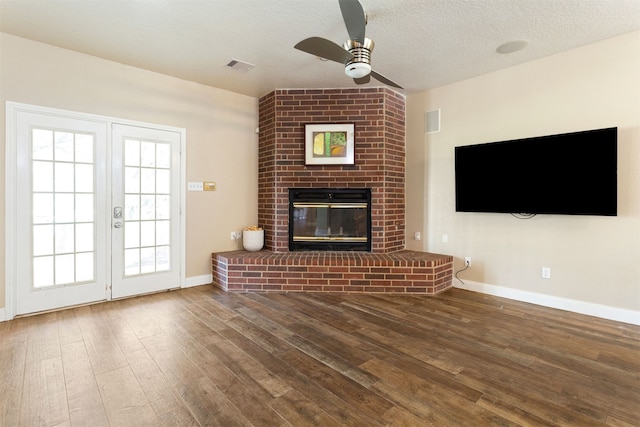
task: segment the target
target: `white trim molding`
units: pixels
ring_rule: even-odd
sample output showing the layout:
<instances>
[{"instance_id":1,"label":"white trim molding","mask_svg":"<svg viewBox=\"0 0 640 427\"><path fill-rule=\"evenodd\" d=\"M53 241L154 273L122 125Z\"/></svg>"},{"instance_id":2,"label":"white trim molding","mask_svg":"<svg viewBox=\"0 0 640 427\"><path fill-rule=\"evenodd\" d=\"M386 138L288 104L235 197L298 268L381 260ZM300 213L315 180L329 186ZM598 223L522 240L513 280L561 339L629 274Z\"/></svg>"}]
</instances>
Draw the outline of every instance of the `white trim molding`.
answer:
<instances>
[{"instance_id":1,"label":"white trim molding","mask_svg":"<svg viewBox=\"0 0 640 427\"><path fill-rule=\"evenodd\" d=\"M463 284L459 282L454 283L454 287L461 289L472 291L538 305L572 312L635 325L640 325L640 312L570 299L514 289L506 287L465 280Z\"/></svg>"},{"instance_id":2,"label":"white trim molding","mask_svg":"<svg viewBox=\"0 0 640 427\"><path fill-rule=\"evenodd\" d=\"M194 276L186 278L184 286L184 288L186 288L203 285L210 284L213 282L213 278L212 274L204 274L206 275Z\"/></svg>"}]
</instances>

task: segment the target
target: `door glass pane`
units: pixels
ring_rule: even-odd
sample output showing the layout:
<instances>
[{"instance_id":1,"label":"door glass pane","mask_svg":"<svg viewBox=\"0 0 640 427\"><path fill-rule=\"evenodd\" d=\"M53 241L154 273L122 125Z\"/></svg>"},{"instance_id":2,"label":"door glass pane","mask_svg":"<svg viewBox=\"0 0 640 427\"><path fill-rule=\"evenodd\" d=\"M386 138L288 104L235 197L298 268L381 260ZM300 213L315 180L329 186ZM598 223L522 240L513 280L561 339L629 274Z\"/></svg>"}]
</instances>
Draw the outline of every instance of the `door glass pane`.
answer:
<instances>
[{"instance_id":1,"label":"door glass pane","mask_svg":"<svg viewBox=\"0 0 640 427\"><path fill-rule=\"evenodd\" d=\"M140 165L144 167L156 167L155 158L155 148L156 144L152 142L145 141L141 141L140 144L141 155L140 156Z\"/></svg>"},{"instance_id":2,"label":"door glass pane","mask_svg":"<svg viewBox=\"0 0 640 427\"><path fill-rule=\"evenodd\" d=\"M150 141L125 139L124 144L125 150L124 191L125 189L124 208L125 276L171 270L170 256L170 191L170 173L171 157L170 144Z\"/></svg>"},{"instance_id":3,"label":"door glass pane","mask_svg":"<svg viewBox=\"0 0 640 427\"><path fill-rule=\"evenodd\" d=\"M86 164L75 164L75 192L93 192L94 185L93 184L93 166Z\"/></svg>"},{"instance_id":4,"label":"door glass pane","mask_svg":"<svg viewBox=\"0 0 640 427\"><path fill-rule=\"evenodd\" d=\"M134 167L125 167L125 193L139 193L140 189L140 168Z\"/></svg>"},{"instance_id":5,"label":"door glass pane","mask_svg":"<svg viewBox=\"0 0 640 427\"><path fill-rule=\"evenodd\" d=\"M54 195L55 201L55 213L54 217L56 223L68 223L74 221L74 194L61 193L57 193Z\"/></svg>"},{"instance_id":6,"label":"door glass pane","mask_svg":"<svg viewBox=\"0 0 640 427\"><path fill-rule=\"evenodd\" d=\"M140 225L140 246L153 246L156 244L155 231L156 226L155 225L155 221L143 221Z\"/></svg>"},{"instance_id":7,"label":"door glass pane","mask_svg":"<svg viewBox=\"0 0 640 427\"><path fill-rule=\"evenodd\" d=\"M156 219L169 219L170 215L170 196L166 195L161 195L156 197Z\"/></svg>"},{"instance_id":8,"label":"door glass pane","mask_svg":"<svg viewBox=\"0 0 640 427\"><path fill-rule=\"evenodd\" d=\"M126 139L124 143L125 147L124 146L125 156L125 166L140 166L140 144L138 140Z\"/></svg>"},{"instance_id":9,"label":"door glass pane","mask_svg":"<svg viewBox=\"0 0 640 427\"><path fill-rule=\"evenodd\" d=\"M54 285L54 271L53 256L47 256L45 257L35 257L33 260L33 284L35 288L40 288Z\"/></svg>"},{"instance_id":10,"label":"door glass pane","mask_svg":"<svg viewBox=\"0 0 640 427\"><path fill-rule=\"evenodd\" d=\"M170 221L156 221L156 245L168 245L170 242Z\"/></svg>"},{"instance_id":11,"label":"door glass pane","mask_svg":"<svg viewBox=\"0 0 640 427\"><path fill-rule=\"evenodd\" d=\"M93 280L94 274L94 255L91 251L86 253L80 253L76 254L76 274L75 281L78 282L89 281Z\"/></svg>"},{"instance_id":12,"label":"door glass pane","mask_svg":"<svg viewBox=\"0 0 640 427\"><path fill-rule=\"evenodd\" d=\"M151 195L142 195L141 198L141 219L146 220L150 220L155 219L155 196Z\"/></svg>"},{"instance_id":13,"label":"door glass pane","mask_svg":"<svg viewBox=\"0 0 640 427\"><path fill-rule=\"evenodd\" d=\"M74 282L75 272L75 258L74 254L69 254L65 255L59 255L55 256L55 281L56 285L70 284Z\"/></svg>"},{"instance_id":14,"label":"door glass pane","mask_svg":"<svg viewBox=\"0 0 640 427\"><path fill-rule=\"evenodd\" d=\"M150 273L155 271L155 252L156 252L155 248L141 248L140 251L141 260L140 265L140 273Z\"/></svg>"},{"instance_id":15,"label":"door glass pane","mask_svg":"<svg viewBox=\"0 0 640 427\"><path fill-rule=\"evenodd\" d=\"M33 196L33 204L32 208L33 212L33 220L34 224L40 224L53 223L54 211L53 194L49 193L34 193Z\"/></svg>"},{"instance_id":16,"label":"door glass pane","mask_svg":"<svg viewBox=\"0 0 640 427\"><path fill-rule=\"evenodd\" d=\"M74 134L69 132L54 132L54 161L74 161Z\"/></svg>"},{"instance_id":17,"label":"door glass pane","mask_svg":"<svg viewBox=\"0 0 640 427\"><path fill-rule=\"evenodd\" d=\"M127 225L125 229L124 246L126 248L140 248L140 223L136 221L127 222Z\"/></svg>"},{"instance_id":18,"label":"door glass pane","mask_svg":"<svg viewBox=\"0 0 640 427\"><path fill-rule=\"evenodd\" d=\"M85 223L83 224L76 224L75 243L75 252L90 252L94 250L94 227L93 223Z\"/></svg>"},{"instance_id":19,"label":"door glass pane","mask_svg":"<svg viewBox=\"0 0 640 427\"><path fill-rule=\"evenodd\" d=\"M75 159L76 163L93 163L93 136L88 134L76 134L75 145Z\"/></svg>"},{"instance_id":20,"label":"door glass pane","mask_svg":"<svg viewBox=\"0 0 640 427\"><path fill-rule=\"evenodd\" d=\"M133 195L125 195L125 201L124 218L127 222L129 220L131 221L135 221L140 219L140 196L137 194Z\"/></svg>"},{"instance_id":21,"label":"door glass pane","mask_svg":"<svg viewBox=\"0 0 640 427\"><path fill-rule=\"evenodd\" d=\"M51 192L53 189L53 162L38 161L34 161L32 166L33 166L32 174L33 176L33 192Z\"/></svg>"},{"instance_id":22,"label":"door glass pane","mask_svg":"<svg viewBox=\"0 0 640 427\"><path fill-rule=\"evenodd\" d=\"M170 269L170 253L169 246L162 246L156 248L156 271L166 271Z\"/></svg>"},{"instance_id":23,"label":"door glass pane","mask_svg":"<svg viewBox=\"0 0 640 427\"><path fill-rule=\"evenodd\" d=\"M49 255L53 254L54 250L54 229L52 225L33 225L33 255L36 256Z\"/></svg>"},{"instance_id":24,"label":"door glass pane","mask_svg":"<svg viewBox=\"0 0 640 427\"><path fill-rule=\"evenodd\" d=\"M156 193L161 194L170 194L170 170L158 169L156 172Z\"/></svg>"},{"instance_id":25,"label":"door glass pane","mask_svg":"<svg viewBox=\"0 0 640 427\"><path fill-rule=\"evenodd\" d=\"M155 183L156 171L155 169L143 168L141 171L140 181L141 193L151 193L151 194L155 193L156 187Z\"/></svg>"},{"instance_id":26,"label":"door glass pane","mask_svg":"<svg viewBox=\"0 0 640 427\"><path fill-rule=\"evenodd\" d=\"M95 280L95 231L94 146L95 135L43 129L32 129L33 202L32 207L32 243L33 286L37 288L78 283Z\"/></svg>"},{"instance_id":27,"label":"door glass pane","mask_svg":"<svg viewBox=\"0 0 640 427\"><path fill-rule=\"evenodd\" d=\"M156 167L159 168L166 168L166 169L170 168L170 153L171 155L170 148L171 150L170 144L166 143L160 143L156 145Z\"/></svg>"},{"instance_id":28,"label":"door glass pane","mask_svg":"<svg viewBox=\"0 0 640 427\"><path fill-rule=\"evenodd\" d=\"M75 237L74 228L75 228L73 224L56 224L55 227L55 253L57 254L70 253L74 252L75 242Z\"/></svg>"},{"instance_id":29,"label":"door glass pane","mask_svg":"<svg viewBox=\"0 0 640 427\"><path fill-rule=\"evenodd\" d=\"M34 129L32 132L32 159L37 160L53 160L53 131L49 130L41 129Z\"/></svg>"},{"instance_id":30,"label":"door glass pane","mask_svg":"<svg viewBox=\"0 0 640 427\"><path fill-rule=\"evenodd\" d=\"M140 273L140 250L137 248L133 249L126 249L124 252L125 272L125 276L136 275Z\"/></svg>"},{"instance_id":31,"label":"door glass pane","mask_svg":"<svg viewBox=\"0 0 640 427\"><path fill-rule=\"evenodd\" d=\"M75 194L75 222L93 222L94 214L94 194Z\"/></svg>"},{"instance_id":32,"label":"door glass pane","mask_svg":"<svg viewBox=\"0 0 640 427\"><path fill-rule=\"evenodd\" d=\"M56 162L55 165L55 169L54 184L56 192L74 192L74 165L71 163L64 163Z\"/></svg>"}]
</instances>

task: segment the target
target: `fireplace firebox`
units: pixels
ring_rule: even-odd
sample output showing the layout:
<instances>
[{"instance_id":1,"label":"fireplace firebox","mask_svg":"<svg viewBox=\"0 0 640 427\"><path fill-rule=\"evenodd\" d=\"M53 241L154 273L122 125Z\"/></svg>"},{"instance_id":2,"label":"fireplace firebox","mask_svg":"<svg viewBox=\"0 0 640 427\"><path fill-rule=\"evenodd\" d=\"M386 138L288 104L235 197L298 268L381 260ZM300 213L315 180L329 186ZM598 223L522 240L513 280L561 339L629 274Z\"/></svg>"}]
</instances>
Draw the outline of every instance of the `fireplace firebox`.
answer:
<instances>
[{"instance_id":1,"label":"fireplace firebox","mask_svg":"<svg viewBox=\"0 0 640 427\"><path fill-rule=\"evenodd\" d=\"M371 189L365 188L289 188L289 251L371 251Z\"/></svg>"}]
</instances>

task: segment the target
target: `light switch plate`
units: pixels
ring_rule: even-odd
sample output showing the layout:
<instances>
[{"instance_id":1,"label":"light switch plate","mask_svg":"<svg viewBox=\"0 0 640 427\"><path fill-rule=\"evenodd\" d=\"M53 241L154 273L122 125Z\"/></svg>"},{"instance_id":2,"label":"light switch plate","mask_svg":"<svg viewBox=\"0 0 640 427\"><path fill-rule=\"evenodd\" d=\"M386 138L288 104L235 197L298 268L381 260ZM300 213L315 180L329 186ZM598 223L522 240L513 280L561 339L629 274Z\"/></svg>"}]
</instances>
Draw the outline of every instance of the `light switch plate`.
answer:
<instances>
[{"instance_id":1,"label":"light switch plate","mask_svg":"<svg viewBox=\"0 0 640 427\"><path fill-rule=\"evenodd\" d=\"M203 183L201 182L188 182L188 191L203 191Z\"/></svg>"}]
</instances>

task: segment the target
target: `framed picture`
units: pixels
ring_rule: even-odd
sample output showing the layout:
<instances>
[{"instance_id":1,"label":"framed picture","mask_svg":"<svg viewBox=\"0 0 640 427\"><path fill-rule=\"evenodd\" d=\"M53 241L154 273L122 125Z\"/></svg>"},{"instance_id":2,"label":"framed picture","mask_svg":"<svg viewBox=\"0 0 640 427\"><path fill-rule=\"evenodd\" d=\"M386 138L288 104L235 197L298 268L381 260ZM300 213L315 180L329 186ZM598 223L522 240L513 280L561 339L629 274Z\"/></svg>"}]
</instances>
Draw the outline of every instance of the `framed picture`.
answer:
<instances>
[{"instance_id":1,"label":"framed picture","mask_svg":"<svg viewBox=\"0 0 640 427\"><path fill-rule=\"evenodd\" d=\"M305 127L305 164L310 165L354 165L354 124L307 124Z\"/></svg>"}]
</instances>

